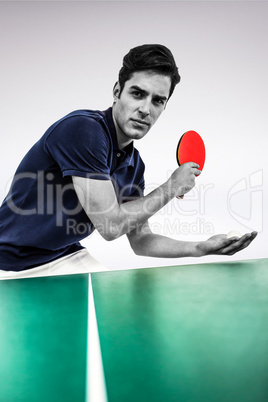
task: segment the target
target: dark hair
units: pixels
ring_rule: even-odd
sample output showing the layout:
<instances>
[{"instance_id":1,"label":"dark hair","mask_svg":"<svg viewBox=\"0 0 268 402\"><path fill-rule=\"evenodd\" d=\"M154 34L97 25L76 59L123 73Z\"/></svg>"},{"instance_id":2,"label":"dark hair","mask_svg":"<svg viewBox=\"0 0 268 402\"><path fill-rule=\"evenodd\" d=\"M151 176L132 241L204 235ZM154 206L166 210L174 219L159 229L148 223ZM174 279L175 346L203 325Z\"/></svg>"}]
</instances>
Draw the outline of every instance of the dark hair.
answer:
<instances>
[{"instance_id":1,"label":"dark hair","mask_svg":"<svg viewBox=\"0 0 268 402\"><path fill-rule=\"evenodd\" d=\"M162 45L158 44L146 44L132 48L124 57L123 60L123 65L119 72L118 80L122 91L124 87L125 82L130 79L133 73L137 71L151 70L160 74L168 76L171 78L171 86L169 96L169 98L172 94L176 85L180 82L180 76L173 56L170 50L166 47Z\"/></svg>"}]
</instances>

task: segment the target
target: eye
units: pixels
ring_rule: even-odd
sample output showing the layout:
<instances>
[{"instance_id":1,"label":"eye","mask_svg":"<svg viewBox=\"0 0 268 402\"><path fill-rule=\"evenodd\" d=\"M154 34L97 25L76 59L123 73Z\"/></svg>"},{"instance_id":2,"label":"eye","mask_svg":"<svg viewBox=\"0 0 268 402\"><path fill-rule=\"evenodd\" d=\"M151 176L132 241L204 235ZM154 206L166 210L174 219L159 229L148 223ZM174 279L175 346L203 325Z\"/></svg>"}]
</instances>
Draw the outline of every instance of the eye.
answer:
<instances>
[{"instance_id":1,"label":"eye","mask_svg":"<svg viewBox=\"0 0 268 402\"><path fill-rule=\"evenodd\" d=\"M141 92L137 90L133 90L131 93L134 97L139 98L141 98L142 94Z\"/></svg>"},{"instance_id":2,"label":"eye","mask_svg":"<svg viewBox=\"0 0 268 402\"><path fill-rule=\"evenodd\" d=\"M155 104L159 106L164 105L164 100L163 100L160 98L155 98L154 101Z\"/></svg>"}]
</instances>

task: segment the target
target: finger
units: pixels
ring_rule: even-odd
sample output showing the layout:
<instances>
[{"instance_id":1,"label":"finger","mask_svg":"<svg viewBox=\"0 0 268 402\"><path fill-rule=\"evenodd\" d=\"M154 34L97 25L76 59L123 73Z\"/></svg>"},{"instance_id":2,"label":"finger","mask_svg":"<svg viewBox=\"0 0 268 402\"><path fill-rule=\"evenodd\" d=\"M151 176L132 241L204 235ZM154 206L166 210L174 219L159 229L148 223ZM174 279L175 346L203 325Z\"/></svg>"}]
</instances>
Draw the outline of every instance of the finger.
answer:
<instances>
[{"instance_id":1,"label":"finger","mask_svg":"<svg viewBox=\"0 0 268 402\"><path fill-rule=\"evenodd\" d=\"M186 165L191 168L195 168L198 169L200 167L199 164L198 164L194 162L186 162L180 166Z\"/></svg>"},{"instance_id":2,"label":"finger","mask_svg":"<svg viewBox=\"0 0 268 402\"><path fill-rule=\"evenodd\" d=\"M198 176L202 173L200 169L199 171L196 167L195 169L194 167L193 172L195 175L196 176Z\"/></svg>"},{"instance_id":3,"label":"finger","mask_svg":"<svg viewBox=\"0 0 268 402\"><path fill-rule=\"evenodd\" d=\"M253 232L251 233L247 233L240 238L238 242L240 244L242 244L248 241L249 239L250 241L250 242L257 236L257 232Z\"/></svg>"},{"instance_id":4,"label":"finger","mask_svg":"<svg viewBox=\"0 0 268 402\"><path fill-rule=\"evenodd\" d=\"M245 242L244 243L241 247L240 249L242 250L243 249L249 246L253 240L254 239L250 239Z\"/></svg>"},{"instance_id":5,"label":"finger","mask_svg":"<svg viewBox=\"0 0 268 402\"><path fill-rule=\"evenodd\" d=\"M242 248L246 248L256 237L258 233L257 232L253 232L251 233L250 233L247 235L245 237L244 243L242 244Z\"/></svg>"},{"instance_id":6,"label":"finger","mask_svg":"<svg viewBox=\"0 0 268 402\"><path fill-rule=\"evenodd\" d=\"M233 238L233 242L231 246L230 244L229 251L236 252L241 250L246 247L243 246L249 242L251 242L251 235L247 234L246 234L240 238L236 237Z\"/></svg>"},{"instance_id":7,"label":"finger","mask_svg":"<svg viewBox=\"0 0 268 402\"><path fill-rule=\"evenodd\" d=\"M240 251L249 246L249 245L254 239L257 235L257 232L251 232L253 233L248 233L242 236L241 238L233 237L227 240L231 240L232 242L231 244L227 245L221 249L221 253L229 255L232 255L239 251Z\"/></svg>"},{"instance_id":8,"label":"finger","mask_svg":"<svg viewBox=\"0 0 268 402\"><path fill-rule=\"evenodd\" d=\"M232 238L228 238L224 239L222 243L223 245L222 249L226 248L234 244L235 243L237 243L238 239L237 237L230 237Z\"/></svg>"},{"instance_id":9,"label":"finger","mask_svg":"<svg viewBox=\"0 0 268 402\"><path fill-rule=\"evenodd\" d=\"M198 164L194 162L189 162L190 167L198 169L200 167L199 164Z\"/></svg>"},{"instance_id":10,"label":"finger","mask_svg":"<svg viewBox=\"0 0 268 402\"><path fill-rule=\"evenodd\" d=\"M227 254L235 252L239 247L244 244L245 236L247 239L247 236L245 234L242 238L234 237L236 236L227 239L227 237L223 242L223 246L221 249L221 253L223 254Z\"/></svg>"}]
</instances>

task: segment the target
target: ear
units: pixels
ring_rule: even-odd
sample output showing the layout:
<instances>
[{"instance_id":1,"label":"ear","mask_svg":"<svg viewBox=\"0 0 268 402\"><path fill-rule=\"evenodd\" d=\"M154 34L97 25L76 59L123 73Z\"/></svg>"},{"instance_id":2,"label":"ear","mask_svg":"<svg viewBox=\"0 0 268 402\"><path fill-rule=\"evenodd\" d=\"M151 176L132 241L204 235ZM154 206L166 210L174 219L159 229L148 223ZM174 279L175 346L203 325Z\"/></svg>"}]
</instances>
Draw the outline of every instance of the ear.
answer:
<instances>
[{"instance_id":1,"label":"ear","mask_svg":"<svg viewBox=\"0 0 268 402\"><path fill-rule=\"evenodd\" d=\"M116 102L120 95L120 86L119 82L116 82L113 89L113 96L114 102Z\"/></svg>"}]
</instances>

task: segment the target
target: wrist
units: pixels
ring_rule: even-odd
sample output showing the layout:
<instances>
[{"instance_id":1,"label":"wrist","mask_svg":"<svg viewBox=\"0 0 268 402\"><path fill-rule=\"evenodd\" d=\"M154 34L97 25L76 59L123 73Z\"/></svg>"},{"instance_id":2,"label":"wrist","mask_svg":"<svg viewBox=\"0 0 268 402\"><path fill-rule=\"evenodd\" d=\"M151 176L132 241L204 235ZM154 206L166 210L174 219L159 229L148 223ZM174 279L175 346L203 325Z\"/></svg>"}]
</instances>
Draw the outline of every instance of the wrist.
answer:
<instances>
[{"instance_id":1,"label":"wrist","mask_svg":"<svg viewBox=\"0 0 268 402\"><path fill-rule=\"evenodd\" d=\"M207 255L206 251L205 253L204 241L199 241L201 242L197 242L195 246L195 256L197 257L201 257Z\"/></svg>"},{"instance_id":2,"label":"wrist","mask_svg":"<svg viewBox=\"0 0 268 402\"><path fill-rule=\"evenodd\" d=\"M180 191L180 188L178 188L178 183L175 182L175 180L173 180L172 175L164 184L166 191L170 199L170 200L179 195Z\"/></svg>"},{"instance_id":3,"label":"wrist","mask_svg":"<svg viewBox=\"0 0 268 402\"><path fill-rule=\"evenodd\" d=\"M180 257L201 257L205 255L205 254L204 250L202 246L203 242L186 241L180 241L180 246L181 244L180 251L180 255L177 256Z\"/></svg>"}]
</instances>

